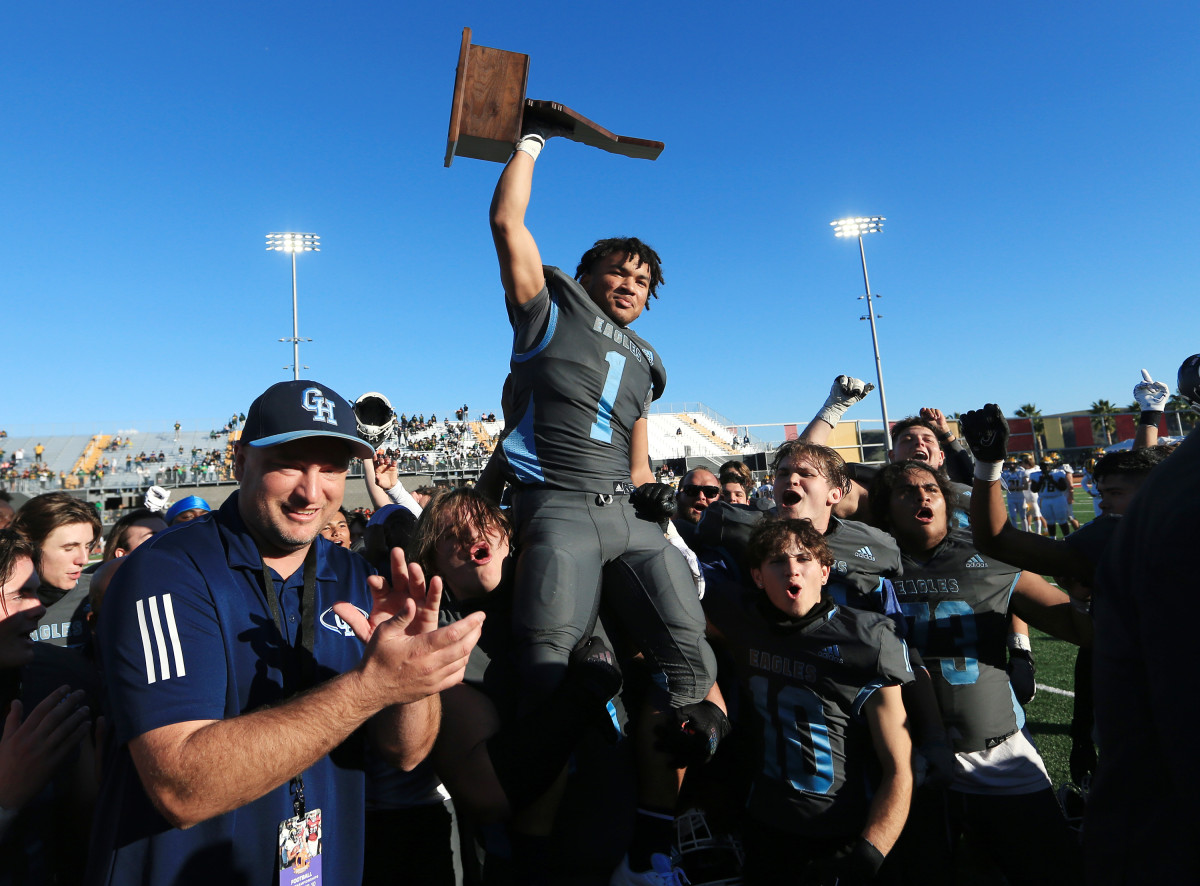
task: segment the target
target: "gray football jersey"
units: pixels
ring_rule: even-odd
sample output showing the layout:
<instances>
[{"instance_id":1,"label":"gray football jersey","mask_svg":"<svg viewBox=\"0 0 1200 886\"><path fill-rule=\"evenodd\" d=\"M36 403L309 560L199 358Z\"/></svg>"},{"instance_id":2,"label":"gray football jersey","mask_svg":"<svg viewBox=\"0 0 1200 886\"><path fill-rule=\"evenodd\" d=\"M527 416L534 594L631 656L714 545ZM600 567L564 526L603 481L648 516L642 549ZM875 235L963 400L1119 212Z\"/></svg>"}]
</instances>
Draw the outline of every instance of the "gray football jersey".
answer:
<instances>
[{"instance_id":1,"label":"gray football jersey","mask_svg":"<svg viewBox=\"0 0 1200 886\"><path fill-rule=\"evenodd\" d=\"M981 751L1018 730L1024 723L1024 712L1016 700L1008 681L1006 643L1010 597L1022 570L978 553L968 531L953 530L926 563L907 554L903 555L904 575L894 583L908 624L907 642L918 652L929 671L947 731L957 752Z\"/></svg>"},{"instance_id":2,"label":"gray football jersey","mask_svg":"<svg viewBox=\"0 0 1200 886\"><path fill-rule=\"evenodd\" d=\"M777 828L816 837L847 837L860 832L865 821L877 762L862 708L871 694L882 686L906 683L914 679L905 644L897 635L892 621L880 615L831 604L822 616L796 625L777 620L762 591L738 591L726 583L704 603L710 619L724 637L741 684L752 701L753 712L739 728L753 728L757 765L747 806L748 814Z\"/></svg>"},{"instance_id":3,"label":"gray football jersey","mask_svg":"<svg viewBox=\"0 0 1200 886\"><path fill-rule=\"evenodd\" d=\"M831 516L825 539L834 557L828 584L829 592L836 602L862 610L882 613L895 618L899 618L899 604L893 586L903 571L900 551L894 539L885 532L858 521L844 520Z\"/></svg>"},{"instance_id":4,"label":"gray football jersey","mask_svg":"<svg viewBox=\"0 0 1200 886\"><path fill-rule=\"evenodd\" d=\"M511 482L572 491L612 493L616 485L630 481L630 447L632 428L664 390L666 375L656 352L638 336L614 324L595 305L581 286L558 268L546 266L546 289L526 305L508 307L514 331L514 347L501 401L506 425L501 444Z\"/></svg>"}]
</instances>

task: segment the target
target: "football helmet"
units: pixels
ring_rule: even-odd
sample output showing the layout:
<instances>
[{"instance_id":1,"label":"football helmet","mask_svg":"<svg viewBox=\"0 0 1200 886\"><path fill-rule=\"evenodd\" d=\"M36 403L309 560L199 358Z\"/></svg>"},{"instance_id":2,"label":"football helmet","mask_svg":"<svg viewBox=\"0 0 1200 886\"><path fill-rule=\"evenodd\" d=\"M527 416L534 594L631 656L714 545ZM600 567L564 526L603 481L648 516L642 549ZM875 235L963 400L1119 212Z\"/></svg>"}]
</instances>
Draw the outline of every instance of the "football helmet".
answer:
<instances>
[{"instance_id":1,"label":"football helmet","mask_svg":"<svg viewBox=\"0 0 1200 886\"><path fill-rule=\"evenodd\" d=\"M1179 396L1186 400L1195 408L1200 408L1200 354L1194 354L1183 361L1178 371L1177 380L1177 392Z\"/></svg>"},{"instance_id":2,"label":"football helmet","mask_svg":"<svg viewBox=\"0 0 1200 886\"><path fill-rule=\"evenodd\" d=\"M152 485L145 491L143 502L143 507L153 512L158 513L167 510L170 500L170 493L162 487L157 485Z\"/></svg>"},{"instance_id":3,"label":"football helmet","mask_svg":"<svg viewBox=\"0 0 1200 886\"><path fill-rule=\"evenodd\" d=\"M740 841L731 835L714 835L703 812L694 808L686 811L676 817L677 842L678 856L674 861L685 873L693 886L739 886L743 882L741 874L744 856Z\"/></svg>"},{"instance_id":4,"label":"football helmet","mask_svg":"<svg viewBox=\"0 0 1200 886\"><path fill-rule=\"evenodd\" d=\"M377 392L368 392L359 397L353 406L359 434L373 447L378 448L390 437L395 435L397 428L396 415L387 397Z\"/></svg>"}]
</instances>

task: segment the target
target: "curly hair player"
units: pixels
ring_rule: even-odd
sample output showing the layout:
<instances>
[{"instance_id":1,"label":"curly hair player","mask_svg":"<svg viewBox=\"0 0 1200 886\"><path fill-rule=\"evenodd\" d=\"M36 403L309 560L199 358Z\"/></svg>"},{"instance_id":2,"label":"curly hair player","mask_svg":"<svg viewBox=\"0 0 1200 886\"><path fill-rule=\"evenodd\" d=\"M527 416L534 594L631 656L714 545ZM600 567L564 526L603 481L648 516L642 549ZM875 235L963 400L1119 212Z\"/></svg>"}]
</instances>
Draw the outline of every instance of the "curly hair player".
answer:
<instances>
[{"instance_id":1,"label":"curly hair player","mask_svg":"<svg viewBox=\"0 0 1200 886\"><path fill-rule=\"evenodd\" d=\"M665 387L665 372L657 353L628 327L641 315L663 279L659 256L636 237L600 240L582 256L573 279L557 268L543 265L538 247L525 223L535 161L549 136L561 133L536 124L518 143L498 182L490 208L490 219L514 342L503 402L506 429L493 464L514 487L513 510L518 546L513 623L525 704L537 705L565 678L570 654L595 621L603 566L611 563L624 580L606 586L605 597L630 639L665 678L665 689L635 725L641 805L629 856L614 875L614 883L673 883L678 879L669 858L680 775L669 754L655 748L655 732L689 722L692 735L716 735L728 729L714 684L715 659L704 637L704 618L687 563L652 522L669 518L674 508L673 489L655 482L648 460L647 408ZM558 801L554 789L516 825L530 839L525 848L529 875L537 873L538 839L548 836Z\"/></svg>"}]
</instances>

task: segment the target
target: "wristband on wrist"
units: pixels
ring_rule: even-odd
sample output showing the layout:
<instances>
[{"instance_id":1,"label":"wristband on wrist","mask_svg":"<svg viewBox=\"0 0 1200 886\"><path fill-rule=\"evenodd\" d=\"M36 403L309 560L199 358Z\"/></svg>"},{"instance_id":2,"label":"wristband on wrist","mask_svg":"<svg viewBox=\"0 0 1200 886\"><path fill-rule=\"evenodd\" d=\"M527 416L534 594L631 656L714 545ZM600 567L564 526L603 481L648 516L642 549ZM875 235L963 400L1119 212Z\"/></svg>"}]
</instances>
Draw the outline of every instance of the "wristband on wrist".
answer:
<instances>
[{"instance_id":1,"label":"wristband on wrist","mask_svg":"<svg viewBox=\"0 0 1200 886\"><path fill-rule=\"evenodd\" d=\"M1011 632L1008 636L1007 641L1007 648L1011 650L1022 650L1027 652L1031 652L1031 645L1029 637L1027 635L1015 632Z\"/></svg>"},{"instance_id":2,"label":"wristband on wrist","mask_svg":"<svg viewBox=\"0 0 1200 886\"><path fill-rule=\"evenodd\" d=\"M974 470L974 477L985 482L993 482L999 480L1001 477L1003 466L1003 461L992 462L976 460Z\"/></svg>"},{"instance_id":3,"label":"wristband on wrist","mask_svg":"<svg viewBox=\"0 0 1200 886\"><path fill-rule=\"evenodd\" d=\"M1154 426L1158 426L1164 412L1157 410L1142 410L1139 415L1139 425Z\"/></svg>"},{"instance_id":4,"label":"wristband on wrist","mask_svg":"<svg viewBox=\"0 0 1200 886\"><path fill-rule=\"evenodd\" d=\"M848 405L839 405L827 405L820 410L814 418L816 420L820 420L828 424L832 427L836 427L844 414L848 410Z\"/></svg>"},{"instance_id":5,"label":"wristband on wrist","mask_svg":"<svg viewBox=\"0 0 1200 886\"><path fill-rule=\"evenodd\" d=\"M542 136L535 133L529 133L521 137L515 144L514 152L521 151L527 153L535 162L545 144L545 140Z\"/></svg>"}]
</instances>

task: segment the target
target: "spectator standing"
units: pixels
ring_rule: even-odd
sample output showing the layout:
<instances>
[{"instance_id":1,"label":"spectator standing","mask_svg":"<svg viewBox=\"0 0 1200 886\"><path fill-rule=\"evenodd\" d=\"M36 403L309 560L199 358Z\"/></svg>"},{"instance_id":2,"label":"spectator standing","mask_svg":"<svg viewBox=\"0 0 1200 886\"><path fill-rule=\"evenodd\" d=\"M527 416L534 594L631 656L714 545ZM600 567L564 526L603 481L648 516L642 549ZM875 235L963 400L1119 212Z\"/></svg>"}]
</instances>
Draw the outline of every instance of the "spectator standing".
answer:
<instances>
[{"instance_id":1,"label":"spectator standing","mask_svg":"<svg viewBox=\"0 0 1200 886\"><path fill-rule=\"evenodd\" d=\"M356 436L352 407L335 392L309 380L273 385L253 403L234 457L239 488L214 516L162 535L120 569L106 598L100 638L114 720L115 753L106 769L102 792L104 810L93 833L88 883L170 884L199 877L216 882L271 883L280 878L279 846L318 809L322 823L321 857L311 863L341 883L361 881L364 790L363 724L392 764L411 767L425 755L437 732L439 691L459 681L482 617L436 632L437 592L412 599L407 576L394 571L389 585L369 575L367 563L317 536L341 503L350 456L370 457L370 447ZM334 609L355 637L333 620ZM161 629L144 631L148 618Z\"/></svg>"}]
</instances>

